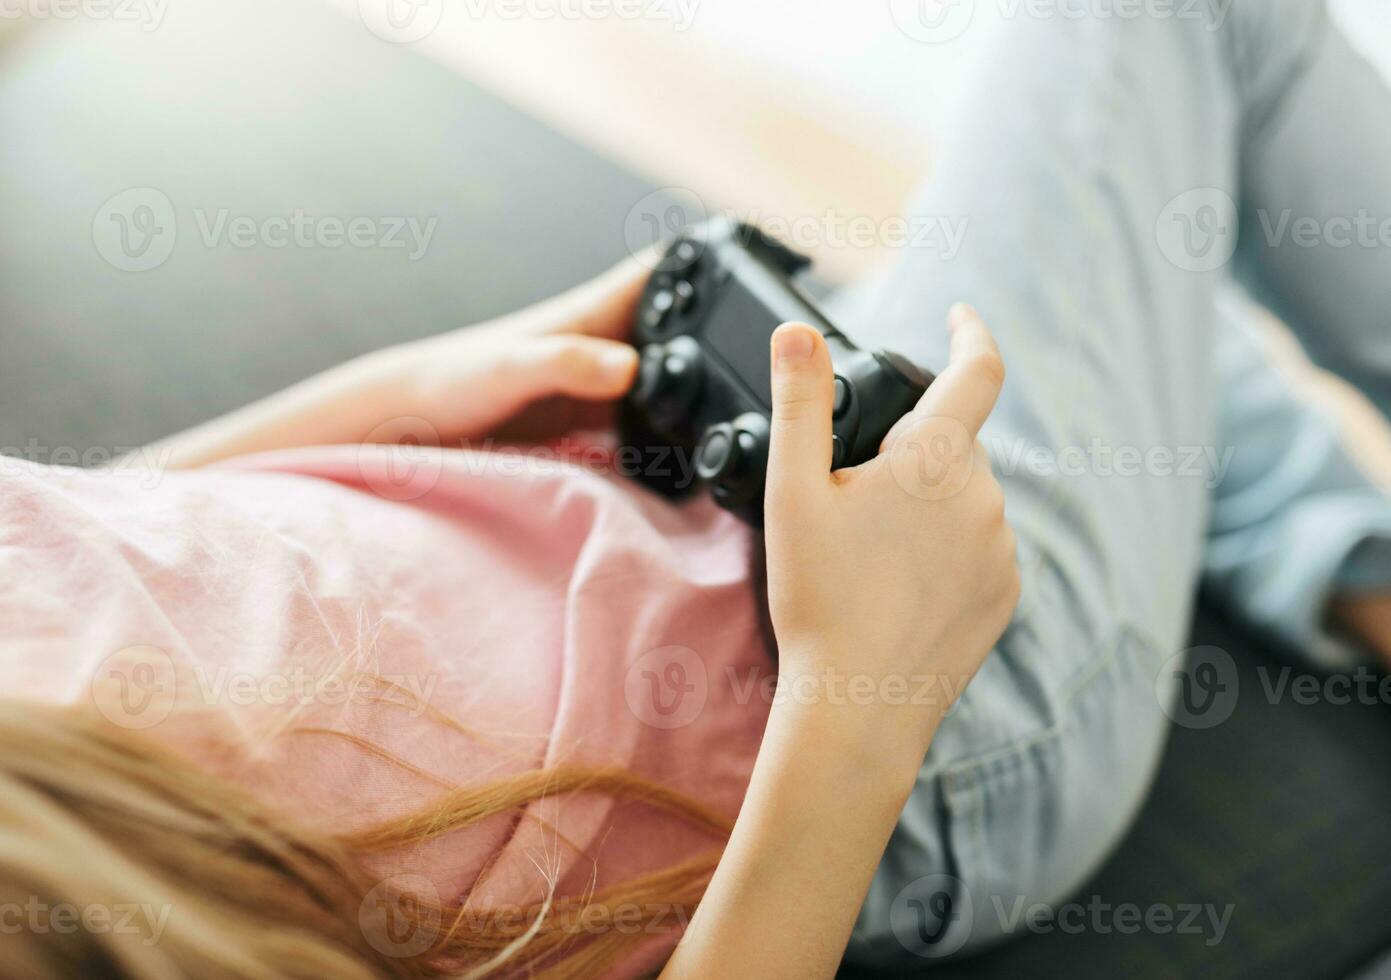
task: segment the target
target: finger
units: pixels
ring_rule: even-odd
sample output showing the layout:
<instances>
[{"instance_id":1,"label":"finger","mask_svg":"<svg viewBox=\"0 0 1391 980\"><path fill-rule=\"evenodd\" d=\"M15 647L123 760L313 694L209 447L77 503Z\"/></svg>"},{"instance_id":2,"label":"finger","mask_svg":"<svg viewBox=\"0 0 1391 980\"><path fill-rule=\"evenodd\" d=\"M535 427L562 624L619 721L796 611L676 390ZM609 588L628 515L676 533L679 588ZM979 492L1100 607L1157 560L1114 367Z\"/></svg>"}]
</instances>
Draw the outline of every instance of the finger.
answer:
<instances>
[{"instance_id":1,"label":"finger","mask_svg":"<svg viewBox=\"0 0 1391 980\"><path fill-rule=\"evenodd\" d=\"M961 423L971 438L975 438L997 402L1005 377L1005 367L996 342L979 314L968 304L956 304L949 314L949 326L952 333L949 364L931 385L912 412L896 423L880 447L886 452L912 426L926 419L937 417L948 417Z\"/></svg>"},{"instance_id":2,"label":"finger","mask_svg":"<svg viewBox=\"0 0 1391 980\"><path fill-rule=\"evenodd\" d=\"M580 289L586 300L570 329L575 332L614 339L626 339L630 337L638 303L655 259L644 259L642 255L623 261Z\"/></svg>"},{"instance_id":3,"label":"finger","mask_svg":"<svg viewBox=\"0 0 1391 980\"><path fill-rule=\"evenodd\" d=\"M629 345L620 341L573 334L557 334L518 342L509 359L509 369L506 374L507 397L518 404L544 397L559 395L594 401L620 398L631 388L638 364L638 353Z\"/></svg>"},{"instance_id":4,"label":"finger","mask_svg":"<svg viewBox=\"0 0 1391 980\"><path fill-rule=\"evenodd\" d=\"M792 323L779 326L772 338L772 382L773 408L768 480L770 494L778 488L799 488L829 481L832 458L833 371L828 350L820 333L807 324Z\"/></svg>"}]
</instances>

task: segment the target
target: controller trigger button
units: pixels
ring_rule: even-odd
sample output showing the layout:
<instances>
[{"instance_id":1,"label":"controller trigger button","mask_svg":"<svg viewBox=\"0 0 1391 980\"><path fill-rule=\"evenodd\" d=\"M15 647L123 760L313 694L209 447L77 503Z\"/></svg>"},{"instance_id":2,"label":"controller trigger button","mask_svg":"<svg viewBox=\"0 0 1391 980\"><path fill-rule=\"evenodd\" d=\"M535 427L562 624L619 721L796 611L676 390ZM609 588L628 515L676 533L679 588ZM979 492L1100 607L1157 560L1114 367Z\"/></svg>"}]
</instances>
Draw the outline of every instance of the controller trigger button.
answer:
<instances>
[{"instance_id":1,"label":"controller trigger button","mask_svg":"<svg viewBox=\"0 0 1391 980\"><path fill-rule=\"evenodd\" d=\"M935 380L932 375L902 355L888 351L880 350L874 352L872 356L889 374L908 386L925 389Z\"/></svg>"}]
</instances>

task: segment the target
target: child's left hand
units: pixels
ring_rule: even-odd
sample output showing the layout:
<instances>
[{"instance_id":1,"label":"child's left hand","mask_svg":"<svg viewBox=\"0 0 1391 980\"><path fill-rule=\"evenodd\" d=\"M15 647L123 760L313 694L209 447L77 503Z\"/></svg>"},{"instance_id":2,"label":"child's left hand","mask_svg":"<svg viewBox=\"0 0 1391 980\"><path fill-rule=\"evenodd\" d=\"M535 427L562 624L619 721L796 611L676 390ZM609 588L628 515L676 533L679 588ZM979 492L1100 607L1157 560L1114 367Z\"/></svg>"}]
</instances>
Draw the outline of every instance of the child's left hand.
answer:
<instances>
[{"instance_id":1,"label":"child's left hand","mask_svg":"<svg viewBox=\"0 0 1391 980\"><path fill-rule=\"evenodd\" d=\"M558 436L575 429L597 429L613 419L613 403L627 392L637 371L638 355L626 340L648 269L636 258L556 298L494 321L387 348L362 356L238 410L146 447L140 455L167 469L207 465L239 455L310 446L397 442L406 437L447 447L494 436L513 441Z\"/></svg>"},{"instance_id":2,"label":"child's left hand","mask_svg":"<svg viewBox=\"0 0 1391 980\"><path fill-rule=\"evenodd\" d=\"M599 277L553 299L495 320L402 346L396 352L409 413L437 428L442 445L456 445L462 440L498 435L522 439L557 435L574 428L597 428L612 422L612 404L630 389L639 362L636 350L627 342L637 301L649 270L639 262L631 259Z\"/></svg>"}]
</instances>

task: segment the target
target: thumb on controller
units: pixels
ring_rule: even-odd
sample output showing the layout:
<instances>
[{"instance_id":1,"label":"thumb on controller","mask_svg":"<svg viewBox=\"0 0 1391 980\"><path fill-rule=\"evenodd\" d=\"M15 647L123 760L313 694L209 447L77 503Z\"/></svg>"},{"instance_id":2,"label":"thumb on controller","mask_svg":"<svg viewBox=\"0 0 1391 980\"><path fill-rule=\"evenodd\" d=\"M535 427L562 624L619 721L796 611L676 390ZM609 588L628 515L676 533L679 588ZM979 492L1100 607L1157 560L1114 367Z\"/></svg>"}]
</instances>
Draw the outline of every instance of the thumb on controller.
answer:
<instances>
[{"instance_id":1,"label":"thumb on controller","mask_svg":"<svg viewBox=\"0 0 1391 980\"><path fill-rule=\"evenodd\" d=\"M767 498L770 503L783 503L814 492L816 488L829 486L832 460L832 414L834 395L834 375L829 351L821 334L809 325L802 323L786 323L773 333L771 354L772 368L771 386L773 406L767 480Z\"/></svg>"},{"instance_id":2,"label":"thumb on controller","mask_svg":"<svg viewBox=\"0 0 1391 980\"><path fill-rule=\"evenodd\" d=\"M638 354L630 345L616 340L573 334L556 334L527 339L516 346L509 355L506 374L514 401L520 403L548 396L559 395L588 400L611 400L622 396L630 387L638 365Z\"/></svg>"}]
</instances>

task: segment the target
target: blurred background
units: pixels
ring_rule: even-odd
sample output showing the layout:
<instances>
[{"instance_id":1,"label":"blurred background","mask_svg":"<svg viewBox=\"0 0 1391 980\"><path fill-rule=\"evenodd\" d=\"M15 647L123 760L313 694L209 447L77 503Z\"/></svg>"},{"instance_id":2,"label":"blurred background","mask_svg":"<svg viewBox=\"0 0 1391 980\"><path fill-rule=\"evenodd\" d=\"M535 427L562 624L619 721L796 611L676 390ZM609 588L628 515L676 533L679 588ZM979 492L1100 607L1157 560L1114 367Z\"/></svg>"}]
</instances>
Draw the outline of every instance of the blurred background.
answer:
<instances>
[{"instance_id":1,"label":"blurred background","mask_svg":"<svg viewBox=\"0 0 1391 980\"><path fill-rule=\"evenodd\" d=\"M324 365L366 344L356 318L394 320L401 336L430 332L500 311L516 296L489 268L545 255L548 271L534 275L535 288L567 284L640 243L674 211L731 209L766 224L812 218L822 229L795 242L815 255L822 283L847 283L886 261L882 237L852 244L823 230L855 220L883 225L932 169L932 136L1007 4L969 0L482 0L0 0L0 198L8 230L0 239L6 279L26 286L0 299L6 323L44 336L80 321L86 334L152 345L164 367L219 358L221 380L199 376L198 389L131 392L115 383L97 442L154 438L153 416L188 423L294 379L289 360L242 373L235 355L263 352L260 328L240 315L253 307L281 343L311 345L303 364ZM387 248L301 248L229 242L227 222L302 212L326 216L436 219L423 256ZM94 248L92 221L114 194L146 187L168 203L177 240L165 261L135 277L103 260ZM1334 11L1360 46L1391 72L1391 8L1375 0L1335 0ZM324 313L317 291L331 283L344 312L326 330L281 332L268 325ZM562 219L585 231L586 248L536 252ZM952 15L946 32L923 34L919 5L940 6ZM104 363L104 356L73 341L65 353L75 370ZM1345 402L1368 447L1383 439L1372 417ZM1391 453L1368 452L1368 463L1391 483ZM34 394L60 409L73 394L46 387ZM478 272L461 301L456 276L463 267ZM248 306L243 291L257 292L275 310ZM509 255L523 228L533 243ZM115 208L138 209L139 196L113 202ZM613 166L579 167L580 157Z\"/></svg>"},{"instance_id":2,"label":"blurred background","mask_svg":"<svg viewBox=\"0 0 1391 980\"><path fill-rule=\"evenodd\" d=\"M0 452L49 463L90 465L238 406L366 350L505 313L585 279L666 231L676 215L730 208L766 225L810 216L820 229L858 219L880 226L932 170L934 131L971 75L1000 4L941 0L947 29L926 34L911 0L0 0ZM1237 911L1221 944L1174 934L1035 935L974 961L932 967L937 976L1391 977L1391 874L1384 834L1391 798L1385 710L1275 704L1244 697L1230 720L1213 733L1177 729L1151 804L1126 844L1088 890L1112 902L1232 904ZM1291 341L1271 324L1292 374L1338 407L1367 463L1391 488L1391 450L1383 422L1340 385L1310 370ZM855 281L893 257L881 242L847 243L824 235L794 242L817 258L818 291ZM1350 37L1391 72L1391 6L1377 0L1343 0L1333 6ZM1264 642L1205 610L1193 640L1233 651L1243 672L1268 655Z\"/></svg>"}]
</instances>

